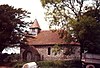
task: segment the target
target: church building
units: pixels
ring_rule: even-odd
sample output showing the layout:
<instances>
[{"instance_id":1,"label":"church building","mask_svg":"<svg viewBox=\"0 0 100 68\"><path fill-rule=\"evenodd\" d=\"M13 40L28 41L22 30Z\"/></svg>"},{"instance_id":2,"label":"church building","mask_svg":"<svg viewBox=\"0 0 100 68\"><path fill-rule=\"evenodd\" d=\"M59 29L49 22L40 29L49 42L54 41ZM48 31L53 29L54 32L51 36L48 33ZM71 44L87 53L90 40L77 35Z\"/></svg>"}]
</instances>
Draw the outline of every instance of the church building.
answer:
<instances>
[{"instance_id":1,"label":"church building","mask_svg":"<svg viewBox=\"0 0 100 68\"><path fill-rule=\"evenodd\" d=\"M25 38L27 42L26 41L24 45L23 43L21 49L20 47L21 59L23 61L35 61L50 60L62 60L75 59L79 59L80 55L80 45L77 43L73 43L75 42L70 43L64 42L66 41L62 38L60 38L60 36L58 32L59 31L49 30L41 30L40 26L37 20L35 19L33 24L31 25L30 30L26 36L26 38Z\"/></svg>"}]
</instances>

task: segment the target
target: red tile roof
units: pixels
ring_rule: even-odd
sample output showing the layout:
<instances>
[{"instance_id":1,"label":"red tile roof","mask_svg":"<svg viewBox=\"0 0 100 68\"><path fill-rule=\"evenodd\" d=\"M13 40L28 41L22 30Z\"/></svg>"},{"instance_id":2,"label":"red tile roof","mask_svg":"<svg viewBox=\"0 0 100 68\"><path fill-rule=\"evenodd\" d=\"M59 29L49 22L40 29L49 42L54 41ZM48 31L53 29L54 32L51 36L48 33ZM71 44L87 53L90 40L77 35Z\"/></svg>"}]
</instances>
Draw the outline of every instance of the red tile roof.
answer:
<instances>
[{"instance_id":1,"label":"red tile roof","mask_svg":"<svg viewBox=\"0 0 100 68\"><path fill-rule=\"evenodd\" d=\"M55 44L69 44L63 40L65 39L61 39L57 31L53 32L48 30L49 31L42 31L35 37L28 37L27 39L28 43L27 41L28 45L42 45ZM69 43L72 44L78 44L76 43L72 42L74 43Z\"/></svg>"}]
</instances>

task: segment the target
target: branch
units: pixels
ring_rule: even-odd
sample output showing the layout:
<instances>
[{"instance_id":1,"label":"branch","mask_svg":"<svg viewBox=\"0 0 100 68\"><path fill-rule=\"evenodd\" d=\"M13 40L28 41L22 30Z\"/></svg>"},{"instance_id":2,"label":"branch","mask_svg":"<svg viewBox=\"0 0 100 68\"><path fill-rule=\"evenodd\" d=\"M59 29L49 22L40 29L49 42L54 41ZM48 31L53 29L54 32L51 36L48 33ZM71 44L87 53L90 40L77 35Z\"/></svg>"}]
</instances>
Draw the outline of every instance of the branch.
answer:
<instances>
[{"instance_id":1,"label":"branch","mask_svg":"<svg viewBox=\"0 0 100 68\"><path fill-rule=\"evenodd\" d=\"M79 1L77 0L76 0L79 5L80 5L78 14L80 17L82 9L84 0Z\"/></svg>"},{"instance_id":2,"label":"branch","mask_svg":"<svg viewBox=\"0 0 100 68\"><path fill-rule=\"evenodd\" d=\"M76 14L75 9L71 2L70 0L69 2L71 6L70 8L69 4L66 4L66 2L63 2L64 5L72 11L75 15L76 16L77 16L77 12Z\"/></svg>"}]
</instances>

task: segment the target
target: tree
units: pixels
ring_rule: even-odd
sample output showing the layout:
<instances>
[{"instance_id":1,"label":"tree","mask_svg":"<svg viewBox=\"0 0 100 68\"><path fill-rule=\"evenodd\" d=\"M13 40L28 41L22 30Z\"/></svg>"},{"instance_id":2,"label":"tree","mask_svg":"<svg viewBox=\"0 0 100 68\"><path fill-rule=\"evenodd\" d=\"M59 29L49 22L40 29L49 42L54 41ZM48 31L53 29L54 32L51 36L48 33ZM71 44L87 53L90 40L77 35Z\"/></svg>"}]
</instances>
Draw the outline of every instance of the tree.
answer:
<instances>
[{"instance_id":1,"label":"tree","mask_svg":"<svg viewBox=\"0 0 100 68\"><path fill-rule=\"evenodd\" d=\"M99 23L100 21L100 9L91 9L86 12L82 14L84 15L89 16L90 16L96 19L97 23Z\"/></svg>"},{"instance_id":2,"label":"tree","mask_svg":"<svg viewBox=\"0 0 100 68\"><path fill-rule=\"evenodd\" d=\"M83 8L82 10L83 6L84 0L41 0L42 3L44 7L44 9L45 7L47 11L46 14L47 17L45 18L50 19L48 21L50 22L50 26L52 26L57 25L57 26L61 25L63 27L67 22L65 21L69 18L67 17L75 17L78 21L79 16L83 15L82 14Z\"/></svg>"},{"instance_id":3,"label":"tree","mask_svg":"<svg viewBox=\"0 0 100 68\"><path fill-rule=\"evenodd\" d=\"M82 58L82 52L84 52L84 50L91 53L99 53L100 55L100 40L99 42L100 38L100 0L92 0L92 6L88 6L84 4L84 3L89 0L41 0L43 4L44 8L46 8L47 11L46 14L47 21L50 22L50 26L56 26L62 28L60 29L64 29L68 31L67 32L65 40L67 40L67 42L73 42L71 41L78 42L80 43L81 50L80 48L81 51L80 54L80 61ZM63 36L64 36L63 34L65 33L61 32L59 33Z\"/></svg>"},{"instance_id":4,"label":"tree","mask_svg":"<svg viewBox=\"0 0 100 68\"><path fill-rule=\"evenodd\" d=\"M78 21L80 16L83 15L84 12L86 12L91 9L97 9L95 10L95 14L96 16L99 8L100 10L100 0L92 0L93 3L92 6L89 6L85 5L86 1L90 1L88 0L41 0L42 4L47 11L46 12L46 19L49 23L50 21L50 27L54 26L58 26L56 27L60 26L61 28L65 28L66 26L65 25L67 24L68 20L67 20L70 16L72 19L72 17L78 20L76 21Z\"/></svg>"},{"instance_id":5,"label":"tree","mask_svg":"<svg viewBox=\"0 0 100 68\"><path fill-rule=\"evenodd\" d=\"M51 0L45 1L47 0L41 0L43 4L43 6L47 9L46 16L47 14L47 18L48 20L49 18L50 26L55 26L59 27L58 26L68 31L67 33L68 33L66 38L68 39L65 39L69 41L67 42L75 41L73 42L78 42L83 46L81 47L86 47L82 44L86 44L85 43L87 40L87 38L89 38L88 40L89 41L88 44L93 43L99 43L98 41L100 39L99 36L99 23L98 23L100 20L100 0L93 0L93 2L92 6L86 6L85 7L84 2L88 0ZM96 44L92 44L94 45L100 47ZM93 41L94 38L94 40L98 40L96 41ZM93 33L94 31L95 33L95 34ZM89 37L91 36L91 37L90 39ZM93 39L92 38L92 42L91 39L92 37ZM89 48L88 46L87 50ZM62 34L64 33L59 33ZM85 39L83 39L84 37Z\"/></svg>"},{"instance_id":6,"label":"tree","mask_svg":"<svg viewBox=\"0 0 100 68\"><path fill-rule=\"evenodd\" d=\"M53 26L57 26L55 25L59 26L60 23L63 22L67 19L67 16L65 12L65 8L59 3L61 1L59 0L55 0L51 1L53 0L50 0L46 1L44 1L44 5L45 3L46 2L47 4L48 5L45 5L45 9L48 11L44 14L46 14L46 20L50 22L50 28ZM49 4L47 3L51 3ZM43 0L42 1L43 3ZM58 3L55 3L56 2ZM62 24L63 24L64 23L62 23Z\"/></svg>"},{"instance_id":7,"label":"tree","mask_svg":"<svg viewBox=\"0 0 100 68\"><path fill-rule=\"evenodd\" d=\"M92 16L85 16L85 15L81 17L80 20L81 21L76 22L78 21L74 19L70 19L70 23L69 21L68 26L72 28L68 30L71 32L69 33L73 34L73 38L76 39L73 41L78 42L81 44L82 50L83 51L84 50L91 53L100 53L99 51L100 49L100 40L99 42L100 38L100 24L99 22L98 24L96 19L91 17Z\"/></svg>"},{"instance_id":8,"label":"tree","mask_svg":"<svg viewBox=\"0 0 100 68\"><path fill-rule=\"evenodd\" d=\"M25 27L28 23L22 20L25 18L29 18L28 14L30 14L30 13L26 11L21 9L22 8L18 8L18 9L13 7L6 4L3 5L0 5L0 51L1 53L3 49L7 47L11 47L17 45L15 44L20 44L21 40L21 39L23 36L23 28L25 28Z\"/></svg>"}]
</instances>

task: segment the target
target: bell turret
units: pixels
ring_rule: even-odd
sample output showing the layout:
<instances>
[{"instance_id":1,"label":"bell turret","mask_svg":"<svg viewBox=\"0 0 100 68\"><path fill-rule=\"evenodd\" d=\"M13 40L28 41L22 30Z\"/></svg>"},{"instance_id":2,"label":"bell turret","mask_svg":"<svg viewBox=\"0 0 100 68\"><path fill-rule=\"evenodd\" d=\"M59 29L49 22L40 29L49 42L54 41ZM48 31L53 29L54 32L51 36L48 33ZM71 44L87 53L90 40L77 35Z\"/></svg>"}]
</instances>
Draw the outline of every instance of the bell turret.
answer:
<instances>
[{"instance_id":1,"label":"bell turret","mask_svg":"<svg viewBox=\"0 0 100 68\"><path fill-rule=\"evenodd\" d=\"M38 22L36 18L30 28L30 34L36 36L37 36L37 35L40 31L41 30Z\"/></svg>"}]
</instances>

